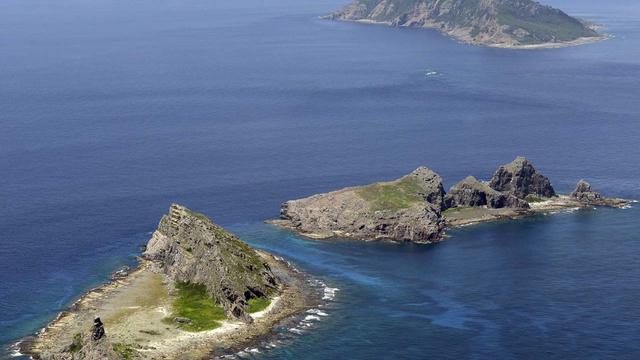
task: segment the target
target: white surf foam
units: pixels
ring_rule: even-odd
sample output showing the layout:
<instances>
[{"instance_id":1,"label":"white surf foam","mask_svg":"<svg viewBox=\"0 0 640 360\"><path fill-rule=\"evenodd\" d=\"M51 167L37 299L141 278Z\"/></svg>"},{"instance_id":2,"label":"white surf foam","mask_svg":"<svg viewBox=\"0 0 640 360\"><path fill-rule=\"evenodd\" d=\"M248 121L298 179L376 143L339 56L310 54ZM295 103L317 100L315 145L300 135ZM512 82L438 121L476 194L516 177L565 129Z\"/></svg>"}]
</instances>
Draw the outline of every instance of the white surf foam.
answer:
<instances>
[{"instance_id":1,"label":"white surf foam","mask_svg":"<svg viewBox=\"0 0 640 360\"><path fill-rule=\"evenodd\" d=\"M307 313L314 314L320 316L327 316L329 315L325 312L321 310L317 309L310 309L306 311Z\"/></svg>"},{"instance_id":2,"label":"white surf foam","mask_svg":"<svg viewBox=\"0 0 640 360\"><path fill-rule=\"evenodd\" d=\"M296 334L300 335L304 334L304 331L300 329L293 327L295 328L290 328L289 331Z\"/></svg>"},{"instance_id":3,"label":"white surf foam","mask_svg":"<svg viewBox=\"0 0 640 360\"><path fill-rule=\"evenodd\" d=\"M333 300L335 297L338 290L340 289L336 288L325 287L324 290L323 300Z\"/></svg>"}]
</instances>

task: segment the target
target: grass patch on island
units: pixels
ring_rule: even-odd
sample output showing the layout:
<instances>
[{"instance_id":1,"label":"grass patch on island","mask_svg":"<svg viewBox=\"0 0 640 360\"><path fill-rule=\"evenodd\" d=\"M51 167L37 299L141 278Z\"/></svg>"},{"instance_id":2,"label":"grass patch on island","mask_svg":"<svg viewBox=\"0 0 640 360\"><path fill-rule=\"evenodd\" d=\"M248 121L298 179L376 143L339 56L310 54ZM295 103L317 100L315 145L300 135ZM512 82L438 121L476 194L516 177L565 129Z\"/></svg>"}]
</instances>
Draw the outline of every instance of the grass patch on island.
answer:
<instances>
[{"instance_id":1,"label":"grass patch on island","mask_svg":"<svg viewBox=\"0 0 640 360\"><path fill-rule=\"evenodd\" d=\"M135 349L130 345L121 343L114 343L112 346L113 350L125 360L131 360L135 359L137 353Z\"/></svg>"},{"instance_id":2,"label":"grass patch on island","mask_svg":"<svg viewBox=\"0 0 640 360\"><path fill-rule=\"evenodd\" d=\"M74 353L76 353L81 350L83 346L82 343L82 334L78 333L74 335L72 343L69 347L69 352Z\"/></svg>"},{"instance_id":3,"label":"grass patch on island","mask_svg":"<svg viewBox=\"0 0 640 360\"><path fill-rule=\"evenodd\" d=\"M252 298L248 300L249 307L248 311L249 313L253 313L261 311L265 309L270 305L271 301L266 297L261 297L257 298Z\"/></svg>"},{"instance_id":4,"label":"grass patch on island","mask_svg":"<svg viewBox=\"0 0 640 360\"><path fill-rule=\"evenodd\" d=\"M462 211L466 208L462 207L453 207L447 209L442 212L442 215L445 216L449 215L450 216L460 212L461 211Z\"/></svg>"},{"instance_id":5,"label":"grass patch on island","mask_svg":"<svg viewBox=\"0 0 640 360\"><path fill-rule=\"evenodd\" d=\"M390 183L382 183L370 185L357 190L358 195L371 204L373 210L382 210L395 211L410 207L425 200L418 194L424 190L418 184L417 180L411 177L409 177Z\"/></svg>"},{"instance_id":6,"label":"grass patch on island","mask_svg":"<svg viewBox=\"0 0 640 360\"><path fill-rule=\"evenodd\" d=\"M529 203L536 203L543 202L546 200L539 197L533 195L529 195L524 199Z\"/></svg>"},{"instance_id":7,"label":"grass patch on island","mask_svg":"<svg viewBox=\"0 0 640 360\"><path fill-rule=\"evenodd\" d=\"M173 312L171 318L165 319L165 323L173 323L183 330L195 332L215 329L221 325L219 321L226 319L224 309L219 305L209 296L205 285L180 282L175 285L178 291L177 298L173 303ZM188 319L188 322L175 322L176 318Z\"/></svg>"}]
</instances>

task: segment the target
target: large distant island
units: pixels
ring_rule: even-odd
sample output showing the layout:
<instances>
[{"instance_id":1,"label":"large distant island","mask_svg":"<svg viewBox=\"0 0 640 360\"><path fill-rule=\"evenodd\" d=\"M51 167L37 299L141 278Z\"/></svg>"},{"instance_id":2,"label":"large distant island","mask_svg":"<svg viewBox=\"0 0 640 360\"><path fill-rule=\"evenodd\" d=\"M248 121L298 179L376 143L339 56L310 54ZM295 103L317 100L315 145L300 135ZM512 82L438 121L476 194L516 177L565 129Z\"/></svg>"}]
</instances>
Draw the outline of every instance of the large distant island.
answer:
<instances>
[{"instance_id":1,"label":"large distant island","mask_svg":"<svg viewBox=\"0 0 640 360\"><path fill-rule=\"evenodd\" d=\"M570 16L558 9L529 0L356 0L340 10L324 17L328 19L380 24L405 27L432 28L465 43L510 48L532 48L555 47L584 44L605 38L595 30L595 26Z\"/></svg>"},{"instance_id":2,"label":"large distant island","mask_svg":"<svg viewBox=\"0 0 640 360\"><path fill-rule=\"evenodd\" d=\"M269 333L281 320L308 309L314 297L302 274L285 262L263 251L255 250L201 214L174 203L148 243L139 267L133 271L117 271L111 282L88 292L35 336L20 343L21 352L35 359L68 360L192 359L209 358L237 348L241 349L259 337Z\"/></svg>"},{"instance_id":3,"label":"large distant island","mask_svg":"<svg viewBox=\"0 0 640 360\"><path fill-rule=\"evenodd\" d=\"M284 202L279 219L268 222L312 238L345 237L366 240L384 239L420 243L434 243L443 240L446 228L494 220L514 218L566 209L572 209L598 206L625 207L630 203L626 200L606 198L594 191L586 181L580 180L572 193L568 195L558 195L547 177L538 172L525 157L519 157L510 163L499 167L489 182L482 182L470 176L457 183L446 194L441 176L426 167L421 167L397 180L347 188L306 198Z\"/></svg>"}]
</instances>

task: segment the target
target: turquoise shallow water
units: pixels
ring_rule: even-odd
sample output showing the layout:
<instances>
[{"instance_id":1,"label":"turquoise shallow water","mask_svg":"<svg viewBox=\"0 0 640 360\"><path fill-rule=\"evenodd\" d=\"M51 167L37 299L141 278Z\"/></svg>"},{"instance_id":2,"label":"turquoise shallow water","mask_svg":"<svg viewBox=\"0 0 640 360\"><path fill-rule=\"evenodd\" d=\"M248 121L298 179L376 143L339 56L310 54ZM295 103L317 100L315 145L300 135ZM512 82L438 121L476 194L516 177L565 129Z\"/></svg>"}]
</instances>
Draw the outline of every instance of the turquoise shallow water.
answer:
<instances>
[{"instance_id":1,"label":"turquoise shallow water","mask_svg":"<svg viewBox=\"0 0 640 360\"><path fill-rule=\"evenodd\" d=\"M3 348L44 325L85 290L106 280L111 270L130 262L173 200L205 213L252 244L283 256L337 290L326 314L302 335L294 334L274 349L261 349L258 358L320 359L335 358L510 358L635 359L640 356L637 299L640 293L638 208L590 210L470 227L454 231L450 240L436 246L308 241L261 223L276 215L282 201L346 186L397 177L425 164L444 176L447 186L470 174L486 180L498 165L524 154L549 177L559 192L568 192L583 176L606 195L640 199L639 97L640 59L639 6L633 2L553 1L570 12L605 24L614 38L590 46L542 51L509 51L461 45L432 32L322 21L316 17L340 5L340 1L153 1L134 2L114 0L46 2L9 0L0 4L0 163L3 182L0 199L0 339Z\"/></svg>"}]
</instances>

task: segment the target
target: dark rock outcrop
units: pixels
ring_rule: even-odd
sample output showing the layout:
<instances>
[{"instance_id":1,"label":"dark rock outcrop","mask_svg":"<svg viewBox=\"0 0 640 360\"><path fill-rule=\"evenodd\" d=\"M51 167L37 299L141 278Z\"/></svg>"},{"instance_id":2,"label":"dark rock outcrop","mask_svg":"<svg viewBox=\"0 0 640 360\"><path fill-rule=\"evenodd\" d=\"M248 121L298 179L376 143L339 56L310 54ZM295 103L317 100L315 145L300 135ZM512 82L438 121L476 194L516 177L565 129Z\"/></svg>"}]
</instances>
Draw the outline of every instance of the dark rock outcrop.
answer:
<instances>
[{"instance_id":1,"label":"dark rock outcrop","mask_svg":"<svg viewBox=\"0 0 640 360\"><path fill-rule=\"evenodd\" d=\"M590 206L605 206L621 208L628 206L630 203L628 200L612 198L603 197L600 193L593 191L589 183L584 180L580 180L577 184L575 189L569 196L577 201L582 204Z\"/></svg>"},{"instance_id":2,"label":"dark rock outcrop","mask_svg":"<svg viewBox=\"0 0 640 360\"><path fill-rule=\"evenodd\" d=\"M584 180L580 180L577 184L576 188L570 195L571 197L576 199L581 202L590 203L602 200L602 196L597 192L593 191L589 183Z\"/></svg>"},{"instance_id":3,"label":"dark rock outcrop","mask_svg":"<svg viewBox=\"0 0 640 360\"><path fill-rule=\"evenodd\" d=\"M465 206L466 207L486 206L490 208L516 208L525 209L529 208L528 203L510 194L497 191L485 184L479 181L474 176L469 176L452 187L447 194L445 198L446 207L448 208Z\"/></svg>"},{"instance_id":4,"label":"dark rock outcrop","mask_svg":"<svg viewBox=\"0 0 640 360\"><path fill-rule=\"evenodd\" d=\"M248 307L247 301L252 298L267 296L277 290L278 280L268 265L257 252L239 239L214 223L205 216L176 204L172 204L168 215L164 216L148 244L145 253L146 258L161 262L165 273L176 282L186 282L206 285L208 292L216 302L222 305L229 316L248 322L253 321L247 313Z\"/></svg>"},{"instance_id":5,"label":"dark rock outcrop","mask_svg":"<svg viewBox=\"0 0 640 360\"><path fill-rule=\"evenodd\" d=\"M113 345L105 334L103 323L97 317L90 331L83 334L78 334L73 338L73 343L68 346L62 354L44 354L43 358L49 359L70 360L120 360L123 358L113 350Z\"/></svg>"},{"instance_id":6,"label":"dark rock outcrop","mask_svg":"<svg viewBox=\"0 0 640 360\"><path fill-rule=\"evenodd\" d=\"M317 195L302 199L289 201L283 204L281 210L281 219L272 223L293 229L307 236L318 237L342 236L368 240L377 239L385 239L423 243L440 241L444 226L440 213L444 206L444 189L441 177L434 172L424 167L420 167L411 173L397 180L358 187L354 187Z\"/></svg>"},{"instance_id":7,"label":"dark rock outcrop","mask_svg":"<svg viewBox=\"0 0 640 360\"><path fill-rule=\"evenodd\" d=\"M547 177L537 172L531 163L523 157L518 157L513 161L506 165L501 166L494 174L489 184L492 189L502 192L507 192L521 199L525 199L529 195L546 198L557 196Z\"/></svg>"},{"instance_id":8,"label":"dark rock outcrop","mask_svg":"<svg viewBox=\"0 0 640 360\"><path fill-rule=\"evenodd\" d=\"M94 320L94 324L92 330L92 339L95 341L99 340L105 336L105 334L104 325L99 317Z\"/></svg>"}]
</instances>

